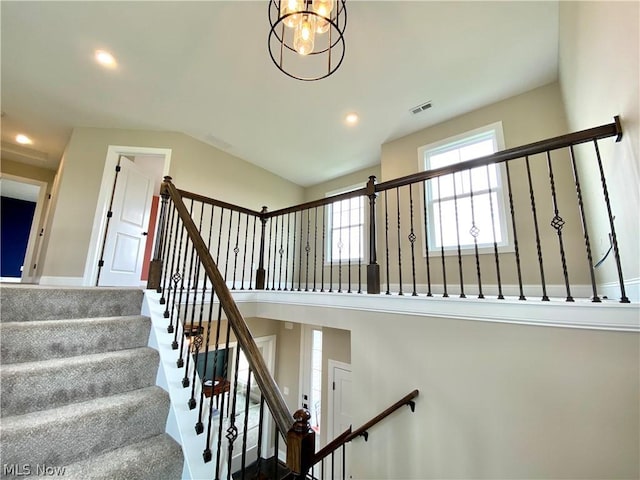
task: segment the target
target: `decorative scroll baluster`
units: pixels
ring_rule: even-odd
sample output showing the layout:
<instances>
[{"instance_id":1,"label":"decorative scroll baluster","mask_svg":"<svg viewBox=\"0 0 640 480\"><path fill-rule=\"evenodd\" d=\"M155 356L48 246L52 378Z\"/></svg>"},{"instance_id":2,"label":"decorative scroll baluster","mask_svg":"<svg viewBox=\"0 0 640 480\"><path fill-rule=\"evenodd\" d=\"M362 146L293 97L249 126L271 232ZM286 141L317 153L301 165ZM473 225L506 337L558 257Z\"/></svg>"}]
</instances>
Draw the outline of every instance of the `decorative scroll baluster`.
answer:
<instances>
[{"instance_id":1,"label":"decorative scroll baluster","mask_svg":"<svg viewBox=\"0 0 640 480\"><path fill-rule=\"evenodd\" d=\"M293 212L294 221L293 228L293 234L292 257L292 268L291 287L291 291L295 291L295 283L296 261L296 243L297 221L297 212Z\"/></svg>"},{"instance_id":2,"label":"decorative scroll baluster","mask_svg":"<svg viewBox=\"0 0 640 480\"><path fill-rule=\"evenodd\" d=\"M191 253L189 259L189 263L188 274L187 271L187 251L185 251L185 256L183 266L183 272L187 273L187 285L185 297L184 314L181 322L182 330L182 334L180 339L179 354L179 358L177 362L178 369L184 367L184 358L183 360L184 350L185 334L187 330L187 319L189 308L189 303L195 252L195 246L187 237L186 242L185 249L188 250L188 244L191 244ZM184 289L184 277L183 275L181 286L178 307L180 309L182 302L182 297ZM193 207L194 203L192 199L190 203L189 217L193 216ZM177 341L177 337L179 332L179 328L176 328L174 341ZM184 385L184 378L183 380L183 387ZM185 378L188 380L185 374Z\"/></svg>"},{"instance_id":3,"label":"decorative scroll baluster","mask_svg":"<svg viewBox=\"0 0 640 480\"><path fill-rule=\"evenodd\" d=\"M401 221L400 204L400 200L399 187L396 188L397 218L397 231L398 253L398 262L399 284L399 290L398 295L404 295L403 291L402 268L402 263L401 240Z\"/></svg>"},{"instance_id":4,"label":"decorative scroll baluster","mask_svg":"<svg viewBox=\"0 0 640 480\"><path fill-rule=\"evenodd\" d=\"M456 228L457 250L459 272L460 290L460 298L466 298L464 290L463 267L460 241L459 228L459 222L458 201L457 194L456 177L454 172L452 175L454 202L455 222ZM443 220L441 217L441 223Z\"/></svg>"},{"instance_id":5,"label":"decorative scroll baluster","mask_svg":"<svg viewBox=\"0 0 640 480\"><path fill-rule=\"evenodd\" d=\"M231 392L229 401L231 405L231 411L228 417L229 425L226 430L226 435L228 452L227 457L227 480L231 479L232 464L234 444L238 437L238 429L236 425L237 395L240 352L239 345L236 349L236 353L234 374L234 378L232 383L233 387Z\"/></svg>"},{"instance_id":6,"label":"decorative scroll baluster","mask_svg":"<svg viewBox=\"0 0 640 480\"><path fill-rule=\"evenodd\" d=\"M316 286L317 286L316 282L317 260L317 248L318 226L318 207L315 207L314 212L314 246L313 251L314 249L313 273L313 292L317 292Z\"/></svg>"},{"instance_id":7,"label":"decorative scroll baluster","mask_svg":"<svg viewBox=\"0 0 640 480\"><path fill-rule=\"evenodd\" d=\"M538 224L536 206L530 167L529 157L525 156L525 161L529 186L530 200L532 211L534 226L540 273L542 290L542 301L549 301L549 297L547 295L545 278L544 273L543 260Z\"/></svg>"},{"instance_id":8,"label":"decorative scroll baluster","mask_svg":"<svg viewBox=\"0 0 640 480\"><path fill-rule=\"evenodd\" d=\"M249 215L245 215L246 220L245 225L244 251L243 254L242 272L241 285L241 290L245 290L245 276L247 265L246 266L247 256L247 251L249 236ZM255 221L255 216L254 219Z\"/></svg>"},{"instance_id":9,"label":"decorative scroll baluster","mask_svg":"<svg viewBox=\"0 0 640 480\"><path fill-rule=\"evenodd\" d=\"M334 233L335 235L333 226L334 222L334 213L335 204L331 204L328 208L330 208L330 223L329 228L331 236L330 243L331 246L329 254L329 260L330 264L329 273L330 273L329 278L329 292L332 292L333 282L333 267L334 249L333 247Z\"/></svg>"},{"instance_id":10,"label":"decorative scroll baluster","mask_svg":"<svg viewBox=\"0 0 640 480\"><path fill-rule=\"evenodd\" d=\"M308 292L309 290L309 256L311 248L310 247L310 210L306 210L307 217L306 240L305 247L306 259L305 282L305 291Z\"/></svg>"},{"instance_id":11,"label":"decorative scroll baluster","mask_svg":"<svg viewBox=\"0 0 640 480\"><path fill-rule=\"evenodd\" d=\"M573 146L569 146L569 150L577 196L579 209L581 217L581 221L585 243L589 271L592 289L592 302L597 303L601 303L601 300L597 293L593 259L584 206L581 187Z\"/></svg>"},{"instance_id":12,"label":"decorative scroll baluster","mask_svg":"<svg viewBox=\"0 0 640 480\"><path fill-rule=\"evenodd\" d=\"M163 256L163 275L162 292L160 300L161 305L167 304L164 314L164 318L168 318L168 305L167 301L170 294L171 287L169 279L173 270L173 261L175 257L175 253L176 243L173 243L173 234L176 228L175 217L175 209L171 208L167 217L168 240L165 245L165 252ZM170 261L169 258L170 245L173 245L173 252L171 256L171 266L169 266Z\"/></svg>"},{"instance_id":13,"label":"decorative scroll baluster","mask_svg":"<svg viewBox=\"0 0 640 480\"><path fill-rule=\"evenodd\" d=\"M597 140L593 140L599 169L603 193L608 215L611 237L618 275L619 282L621 293L620 303L630 303L626 293L620 258L617 237L614 222L614 217L612 213L609 194L602 161ZM616 140L619 141L621 137L621 132ZM616 116L616 122L618 122L618 118Z\"/></svg>"},{"instance_id":14,"label":"decorative scroll baluster","mask_svg":"<svg viewBox=\"0 0 640 480\"><path fill-rule=\"evenodd\" d=\"M440 233L441 255L441 260L443 276L443 284L444 288L443 297L448 297L446 270L445 259L444 246L443 231L442 224L443 220L442 211L442 201L438 199L438 205L439 217L441 224L439 228ZM438 176L437 179L438 195L440 196L441 189L441 185L440 176Z\"/></svg>"},{"instance_id":15,"label":"decorative scroll baluster","mask_svg":"<svg viewBox=\"0 0 640 480\"><path fill-rule=\"evenodd\" d=\"M273 225L274 230L273 245L273 265L272 286L272 290L276 290L275 288L276 274L277 270L276 266L279 258L278 251L278 217L274 217L271 222Z\"/></svg>"},{"instance_id":16,"label":"decorative scroll baluster","mask_svg":"<svg viewBox=\"0 0 640 480\"><path fill-rule=\"evenodd\" d=\"M415 249L415 243L417 238L414 231L414 216L413 193L413 184L409 184L409 189L410 211L410 233L408 237L411 247L412 271L412 281L413 287L412 296L417 296L416 281Z\"/></svg>"},{"instance_id":17,"label":"decorative scroll baluster","mask_svg":"<svg viewBox=\"0 0 640 480\"><path fill-rule=\"evenodd\" d=\"M259 265L256 274L256 289L260 290L265 289L266 285L265 278L266 274L264 266L265 237L266 233L266 224L267 220L266 215L267 211L267 207L263 206L260 213L261 229L259 250L258 259Z\"/></svg>"},{"instance_id":18,"label":"decorative scroll baluster","mask_svg":"<svg viewBox=\"0 0 640 480\"><path fill-rule=\"evenodd\" d=\"M176 271L173 276L174 286L174 291L171 315L171 321L173 324L173 320L175 317L175 329L171 324L171 327L174 332L174 339L172 343L172 349L177 350L178 346L177 337L179 330L180 313L179 308L182 302L182 294L184 286L184 277L186 261L186 251L185 254L185 261L182 270L183 274L181 274L179 269L182 255L183 241L185 228L183 222L181 222L181 229L177 262ZM176 312L176 298L178 299L177 303L178 309ZM178 283L180 283L179 291L178 295Z\"/></svg>"},{"instance_id":19,"label":"decorative scroll baluster","mask_svg":"<svg viewBox=\"0 0 640 480\"><path fill-rule=\"evenodd\" d=\"M231 248L230 249L231 244L233 217L233 210L231 210L229 217L229 223L227 235L226 255L225 260L225 265L223 277L226 283L228 276L228 271L229 259Z\"/></svg>"},{"instance_id":20,"label":"decorative scroll baluster","mask_svg":"<svg viewBox=\"0 0 640 480\"><path fill-rule=\"evenodd\" d=\"M304 212L300 210L300 231L299 260L300 260L298 276L298 291L302 291L301 287L302 281L302 277L303 247L303 218Z\"/></svg>"},{"instance_id":21,"label":"decorative scroll baluster","mask_svg":"<svg viewBox=\"0 0 640 480\"><path fill-rule=\"evenodd\" d=\"M427 284L427 297L432 297L431 284L430 264L429 243L429 239L427 207L427 202L426 195L423 194L423 211L424 221L425 257L426 266ZM426 181L422 181L423 188L423 192L426 193L427 191Z\"/></svg>"},{"instance_id":22,"label":"decorative scroll baluster","mask_svg":"<svg viewBox=\"0 0 640 480\"><path fill-rule=\"evenodd\" d=\"M497 299L504 299L502 288L501 275L500 269L498 249L496 237L495 221L494 208L492 194L491 181L490 177L489 166L485 166L487 177L487 181L490 207L491 219L492 232L493 240L494 254L496 266L496 272L498 291Z\"/></svg>"},{"instance_id":23,"label":"decorative scroll baluster","mask_svg":"<svg viewBox=\"0 0 640 480\"><path fill-rule=\"evenodd\" d=\"M470 198L471 210L472 222L472 226L469 233L471 234L474 239L474 248L476 264L478 286L479 290L478 298L483 299L485 298L483 293L481 276L481 272L479 254L477 237L478 237L480 231L476 224L475 219L474 196L473 191L472 176L470 171L469 180Z\"/></svg>"},{"instance_id":24,"label":"decorative scroll baluster","mask_svg":"<svg viewBox=\"0 0 640 480\"><path fill-rule=\"evenodd\" d=\"M386 267L387 287L386 291L386 295L390 295L390 277L389 254L389 240L388 236L389 228L388 202L388 195L386 189L384 192L384 200L385 209L384 207L385 215L385 249Z\"/></svg>"},{"instance_id":25,"label":"decorative scroll baluster","mask_svg":"<svg viewBox=\"0 0 640 480\"><path fill-rule=\"evenodd\" d=\"M510 210L514 240L515 257L519 289L519 300L526 300L526 297L524 296L520 260L518 238L515 218L515 214L510 174L509 161L506 161L505 164L507 176L508 187L508 191Z\"/></svg>"},{"instance_id":26,"label":"decorative scroll baluster","mask_svg":"<svg viewBox=\"0 0 640 480\"><path fill-rule=\"evenodd\" d=\"M239 245L240 237L241 214L238 211L235 246L233 250L234 254L233 279L232 277L232 290L236 290L236 277L237 267L238 255L240 251Z\"/></svg>"},{"instance_id":27,"label":"decorative scroll baluster","mask_svg":"<svg viewBox=\"0 0 640 480\"><path fill-rule=\"evenodd\" d=\"M557 199L554 176L553 172L550 152L548 150L546 154L549 178L554 212L554 216L550 224L557 232L563 272L567 294L566 301L569 302L573 302L574 300L571 294L566 260L566 256L564 248L564 244L562 236L562 229L565 223L564 219L560 215Z\"/></svg>"},{"instance_id":28,"label":"decorative scroll baluster","mask_svg":"<svg viewBox=\"0 0 640 480\"><path fill-rule=\"evenodd\" d=\"M249 369L248 374L247 383L245 395L245 405L243 431L242 449L241 466L241 470L242 480L245 476L246 456L247 450L248 422L249 418L250 394L252 373ZM258 450L258 456L261 454Z\"/></svg>"}]
</instances>

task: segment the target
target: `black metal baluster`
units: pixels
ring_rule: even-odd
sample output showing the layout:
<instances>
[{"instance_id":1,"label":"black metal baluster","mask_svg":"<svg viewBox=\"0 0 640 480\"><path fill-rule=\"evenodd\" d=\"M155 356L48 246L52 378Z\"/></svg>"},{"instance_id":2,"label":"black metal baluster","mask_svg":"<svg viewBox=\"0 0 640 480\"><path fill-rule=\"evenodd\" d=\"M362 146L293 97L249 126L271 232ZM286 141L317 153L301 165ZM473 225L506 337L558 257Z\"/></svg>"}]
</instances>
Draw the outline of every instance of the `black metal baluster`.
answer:
<instances>
[{"instance_id":1,"label":"black metal baluster","mask_svg":"<svg viewBox=\"0 0 640 480\"><path fill-rule=\"evenodd\" d=\"M248 372L247 384L245 398L245 411L243 429L242 451L241 464L242 479L244 480L245 476L246 457L247 447L248 426L249 414L251 381L252 373L250 369Z\"/></svg>"},{"instance_id":2,"label":"black metal baluster","mask_svg":"<svg viewBox=\"0 0 640 480\"><path fill-rule=\"evenodd\" d=\"M236 238L234 250L233 249L234 255L234 262L233 271L232 286L231 290L235 290L236 288L235 284L236 282L237 264L239 251L241 250L239 248L240 234L241 214L242 213L238 212L238 216L236 234Z\"/></svg>"},{"instance_id":3,"label":"black metal baluster","mask_svg":"<svg viewBox=\"0 0 640 480\"><path fill-rule=\"evenodd\" d=\"M362 268L363 246L363 232L364 226L362 217L363 207L363 198L358 196L358 221L359 225L358 232L358 291L357 293L362 294Z\"/></svg>"},{"instance_id":4,"label":"black metal baluster","mask_svg":"<svg viewBox=\"0 0 640 480\"><path fill-rule=\"evenodd\" d=\"M302 282L302 278L303 250L303 219L304 211L300 210L300 241L299 256L300 262L298 276L298 292L302 291L301 286Z\"/></svg>"},{"instance_id":5,"label":"black metal baluster","mask_svg":"<svg viewBox=\"0 0 640 480\"><path fill-rule=\"evenodd\" d=\"M250 271L249 288L247 289L252 290L253 288L253 277L255 253L255 248L256 230L258 218L257 216L254 216L253 227L252 247L251 254Z\"/></svg>"},{"instance_id":6,"label":"black metal baluster","mask_svg":"<svg viewBox=\"0 0 640 480\"><path fill-rule=\"evenodd\" d=\"M305 291L309 291L309 264L310 244L310 240L309 242L310 236L310 210L306 209L307 217L306 240L305 248L306 256L306 260L305 283Z\"/></svg>"},{"instance_id":7,"label":"black metal baluster","mask_svg":"<svg viewBox=\"0 0 640 480\"><path fill-rule=\"evenodd\" d=\"M352 208L352 202L353 198L349 198L349 203L348 214L349 218L348 223L349 227L348 236L347 242L348 242L347 250L348 262L348 280L347 293L351 293L351 244L352 224L351 220Z\"/></svg>"},{"instance_id":8,"label":"black metal baluster","mask_svg":"<svg viewBox=\"0 0 640 480\"><path fill-rule=\"evenodd\" d=\"M325 264L326 240L326 218L327 208L326 205L323 209L322 220L322 243L321 266L321 292L324 292L324 286Z\"/></svg>"},{"instance_id":9,"label":"black metal baluster","mask_svg":"<svg viewBox=\"0 0 640 480\"><path fill-rule=\"evenodd\" d=\"M546 154L548 171L553 205L554 215L550 224L556 231L558 238L560 254L567 295L566 300L568 302L573 302L574 300L571 294L566 259L566 257L562 235L562 229L565 223L564 219L560 215L557 199L554 177L550 152L548 150Z\"/></svg>"},{"instance_id":10,"label":"black metal baluster","mask_svg":"<svg viewBox=\"0 0 640 480\"><path fill-rule=\"evenodd\" d=\"M425 229L424 233L425 243L425 260L426 264L427 284L427 297L432 297L431 286L430 261L429 248L429 239L427 207L427 200L426 196L427 188L426 181L423 181L423 207L424 225Z\"/></svg>"},{"instance_id":11,"label":"black metal baluster","mask_svg":"<svg viewBox=\"0 0 640 480\"><path fill-rule=\"evenodd\" d=\"M169 221L169 212L168 207L169 199L169 195L161 195L162 200L160 215L159 219L158 236L154 250L156 258L154 260L159 261L162 269L160 275L161 277L165 267L167 248L166 236L168 235ZM162 294L159 303L164 305L164 291L162 282L162 278L159 277L156 292Z\"/></svg>"},{"instance_id":12,"label":"black metal baluster","mask_svg":"<svg viewBox=\"0 0 640 480\"><path fill-rule=\"evenodd\" d=\"M388 190L384 190L385 222L385 246L386 268L387 286L386 295L390 295L390 278L389 255L389 240L388 236L389 228L388 202L388 196L387 194Z\"/></svg>"},{"instance_id":13,"label":"black metal baluster","mask_svg":"<svg viewBox=\"0 0 640 480\"><path fill-rule=\"evenodd\" d=\"M281 223L280 246L278 250L280 266L279 273L278 286L278 290L281 291L282 289L282 275L283 263L284 248L283 244L284 238L284 217L280 215ZM286 282L285 284L285 291L286 289Z\"/></svg>"},{"instance_id":14,"label":"black metal baluster","mask_svg":"<svg viewBox=\"0 0 640 480\"><path fill-rule=\"evenodd\" d=\"M474 239L474 248L476 264L477 278L479 291L478 298L483 299L485 298L483 292L482 286L481 271L477 238L480 231L476 224L475 219L475 208L474 201L473 178L472 173L473 172L469 171L469 180L470 198L471 210L472 222L472 226L469 232Z\"/></svg>"},{"instance_id":15,"label":"black metal baluster","mask_svg":"<svg viewBox=\"0 0 640 480\"><path fill-rule=\"evenodd\" d=\"M441 195L441 187L440 176L437 177L438 195L438 207L440 223L439 228L440 233L441 253L441 258L443 277L443 282L444 290L443 297L448 297L446 273L445 258L444 248L443 229L442 203L440 199Z\"/></svg>"},{"instance_id":16,"label":"black metal baluster","mask_svg":"<svg viewBox=\"0 0 640 480\"><path fill-rule=\"evenodd\" d=\"M600 304L601 300L597 293L594 266L590 242L583 200L581 187L573 146L569 146L569 150L578 201L585 244L587 256L588 267L590 275L593 296L592 297L592 302Z\"/></svg>"},{"instance_id":17,"label":"black metal baluster","mask_svg":"<svg viewBox=\"0 0 640 480\"><path fill-rule=\"evenodd\" d=\"M329 254L330 267L329 271L330 275L329 284L329 291L331 294L333 287L333 269L334 247L334 240L335 232L334 225L335 203L330 205L330 221L331 223L329 227L331 234L330 244L331 246Z\"/></svg>"},{"instance_id":18,"label":"black metal baluster","mask_svg":"<svg viewBox=\"0 0 640 480\"><path fill-rule=\"evenodd\" d=\"M620 303L630 303L626 293L623 276L616 233L614 223L614 217L612 213L609 194L602 162L597 140L594 139L594 145L599 169L603 193L607 210L610 228L611 238L618 275L618 277L621 293Z\"/></svg>"},{"instance_id":19,"label":"black metal baluster","mask_svg":"<svg viewBox=\"0 0 640 480\"><path fill-rule=\"evenodd\" d=\"M238 429L235 424L237 403L238 374L240 353L240 348L239 344L236 348L235 370L234 374L233 387L232 391L233 395L230 399L231 411L228 418L229 424L228 428L226 430L227 446L228 450L227 459L228 464L227 467L227 480L231 480L233 452L234 448L234 444L238 437Z\"/></svg>"},{"instance_id":20,"label":"black metal baluster","mask_svg":"<svg viewBox=\"0 0 640 480\"><path fill-rule=\"evenodd\" d=\"M454 199L454 206L455 218L456 230L457 248L458 264L459 268L460 294L460 298L467 298L464 291L463 268L463 264L462 260L460 240L459 229L459 217L457 192L456 179L455 173L453 173L452 176ZM462 175L465 172L461 172Z\"/></svg>"},{"instance_id":21,"label":"black metal baluster","mask_svg":"<svg viewBox=\"0 0 640 480\"><path fill-rule=\"evenodd\" d=\"M226 284L228 275L229 256L231 249L231 236L233 220L233 210L230 210L229 221L227 236L226 254L225 259L225 264L223 276Z\"/></svg>"},{"instance_id":22,"label":"black metal baluster","mask_svg":"<svg viewBox=\"0 0 640 480\"><path fill-rule=\"evenodd\" d=\"M498 249L496 237L495 220L492 192L490 174L488 165L486 165L487 180L489 197L491 218L491 222L493 239L494 255L496 266L496 274L498 286L498 299L504 299L502 288L501 276L500 269Z\"/></svg>"},{"instance_id":23,"label":"black metal baluster","mask_svg":"<svg viewBox=\"0 0 640 480\"><path fill-rule=\"evenodd\" d=\"M542 301L549 301L549 297L547 295L543 264L542 253L538 225L536 206L530 168L529 157L525 156L525 161L527 172L527 176L529 184L530 201L532 210L536 242L542 289Z\"/></svg>"},{"instance_id":24,"label":"black metal baluster","mask_svg":"<svg viewBox=\"0 0 640 480\"><path fill-rule=\"evenodd\" d=\"M402 268L402 263L401 240L401 222L400 201L399 186L396 189L397 215L397 230L398 252L398 261L399 283L399 290L398 295L404 295L403 291Z\"/></svg>"},{"instance_id":25,"label":"black metal baluster","mask_svg":"<svg viewBox=\"0 0 640 480\"><path fill-rule=\"evenodd\" d=\"M266 272L265 281L265 290L269 290L269 277L271 269L271 246L273 230L273 217L270 217L269 222L269 234L268 243L266 248L267 252Z\"/></svg>"},{"instance_id":26,"label":"black metal baluster","mask_svg":"<svg viewBox=\"0 0 640 480\"><path fill-rule=\"evenodd\" d=\"M273 466L273 474L272 478L274 479L278 478L278 459L279 439L280 433L277 427L276 426L275 431L274 448L275 456Z\"/></svg>"},{"instance_id":27,"label":"black metal baluster","mask_svg":"<svg viewBox=\"0 0 640 480\"><path fill-rule=\"evenodd\" d=\"M247 253L249 234L249 215L245 214L246 222L245 221L244 249L243 256L242 269L241 290L245 289L244 284L245 286L245 275L247 266L246 261L247 263Z\"/></svg>"},{"instance_id":28,"label":"black metal baluster","mask_svg":"<svg viewBox=\"0 0 640 480\"><path fill-rule=\"evenodd\" d=\"M295 260L296 252L296 243L297 221L297 212L293 212L294 219L293 232L292 260L292 264L291 291L295 291L295 274L296 258Z\"/></svg>"},{"instance_id":29,"label":"black metal baluster","mask_svg":"<svg viewBox=\"0 0 640 480\"><path fill-rule=\"evenodd\" d=\"M168 234L169 236L165 246L165 253L163 257L163 277L164 275L162 293L160 303L166 305L164 314L164 318L168 318L169 314L168 307L168 302L171 291L170 277L173 272L173 266L175 255L176 243L173 242L173 235L176 228L177 227L174 214L177 209L169 207L170 208L167 221ZM171 260L169 260L169 252L172 246L173 248L173 252L171 256ZM170 206L174 206L170 199Z\"/></svg>"},{"instance_id":30,"label":"black metal baluster","mask_svg":"<svg viewBox=\"0 0 640 480\"><path fill-rule=\"evenodd\" d=\"M316 286L317 258L317 247L318 225L318 207L316 206L314 210L314 251L313 274L313 292L317 292Z\"/></svg>"},{"instance_id":31,"label":"black metal baluster","mask_svg":"<svg viewBox=\"0 0 640 480\"><path fill-rule=\"evenodd\" d=\"M516 225L514 205L512 191L509 161L506 161L505 164L507 176L510 210L514 240L515 257L519 288L519 300L526 300L525 295L524 297L521 269L519 250Z\"/></svg>"},{"instance_id":32,"label":"black metal baluster","mask_svg":"<svg viewBox=\"0 0 640 480\"><path fill-rule=\"evenodd\" d=\"M256 478L260 478L260 474L262 473L262 447L263 425L264 405L265 401L264 397L261 392L260 400L260 404L258 422L257 454L258 455L257 462L257 473Z\"/></svg>"},{"instance_id":33,"label":"black metal baluster","mask_svg":"<svg viewBox=\"0 0 640 480\"><path fill-rule=\"evenodd\" d=\"M337 292L340 293L342 292L342 250L344 245L342 239L342 233L343 235L342 226L342 208L343 204L341 200L339 203L340 208L339 219L339 226L338 230L339 234L337 248L338 246L338 288Z\"/></svg>"},{"instance_id":34,"label":"black metal baluster","mask_svg":"<svg viewBox=\"0 0 640 480\"><path fill-rule=\"evenodd\" d=\"M412 189L414 184L409 184L410 215L410 233L408 237L411 246L412 272L412 281L413 287L412 296L417 296L416 281L415 249L415 242L417 238L414 231L414 215L413 196Z\"/></svg>"},{"instance_id":35,"label":"black metal baluster","mask_svg":"<svg viewBox=\"0 0 640 480\"><path fill-rule=\"evenodd\" d=\"M288 285L289 259L289 249L291 237L290 233L291 221L291 213L287 213L287 241L286 245L285 264L285 291L289 290ZM293 278L292 281L292 286L291 290L293 290ZM295 212L294 217L295 219ZM294 229L295 232L295 226Z\"/></svg>"},{"instance_id":36,"label":"black metal baluster","mask_svg":"<svg viewBox=\"0 0 640 480\"><path fill-rule=\"evenodd\" d=\"M180 311L179 309L182 302L182 294L184 287L184 281L186 261L186 251L181 274L179 269L182 258L183 241L185 228L182 222L179 245L180 243L180 248L178 251L177 269L173 276L174 286L174 292L172 305L171 318L172 325L170 327L174 333L174 339L172 343L172 349L177 351L178 347L177 336L179 331ZM179 300L177 301L178 308L176 312L176 298ZM173 326L173 320L175 317L175 329ZM180 283L179 292L178 291L178 283Z\"/></svg>"},{"instance_id":37,"label":"black metal baluster","mask_svg":"<svg viewBox=\"0 0 640 480\"><path fill-rule=\"evenodd\" d=\"M342 447L342 479L345 480L346 478L346 444L343 443Z\"/></svg>"},{"instance_id":38,"label":"black metal baluster","mask_svg":"<svg viewBox=\"0 0 640 480\"><path fill-rule=\"evenodd\" d=\"M279 258L282 258L278 254L278 217L272 217L272 222L274 225L274 232L273 245L274 243L273 250L274 248L273 255L273 265L272 286L272 290L276 291L275 284L277 268L276 266Z\"/></svg>"},{"instance_id":39,"label":"black metal baluster","mask_svg":"<svg viewBox=\"0 0 640 480\"><path fill-rule=\"evenodd\" d=\"M220 452L222 447L223 425L223 418L225 415L225 395L221 394L220 407L219 413L218 430L217 457L218 464L217 468L219 469ZM228 350L230 336L230 332L231 328L227 324L226 339L227 352L223 364L223 379L227 379L229 359ZM230 390L228 402L231 403L231 392ZM218 469L216 473L216 478L220 478ZM229 408L227 405L227 415L228 417ZM221 317L219 314L218 320L220 323ZM213 401L213 394L211 398Z\"/></svg>"},{"instance_id":40,"label":"black metal baluster","mask_svg":"<svg viewBox=\"0 0 640 480\"><path fill-rule=\"evenodd\" d=\"M212 388L212 394L209 398L208 423L206 439L206 444L203 456L205 463L211 460L212 456L210 447L213 422L213 403L214 399L213 390L215 387L215 373L217 370L220 340L220 327L222 315L222 307L219 303L218 308L214 356L214 361L213 368L214 376ZM224 411L224 394L222 394L221 405L222 409L218 415L218 426L219 432L218 436L216 462L216 473L215 478L219 479L219 465L221 445L222 414ZM224 377L226 380L226 373L228 358L226 355L223 364ZM212 290L211 305L213 305L214 297L214 293ZM227 328L227 337L229 337L229 333ZM207 344L211 343L208 339ZM212 318L210 315L210 324ZM211 313L212 307L209 308ZM199 429L196 426L196 431Z\"/></svg>"},{"instance_id":41,"label":"black metal baluster","mask_svg":"<svg viewBox=\"0 0 640 480\"><path fill-rule=\"evenodd\" d=\"M215 296L215 292L213 288L211 290L206 335L205 352L204 372L207 372L207 370L209 359L209 349L211 341L211 327L213 316L213 308ZM201 388L200 397L200 402L198 416L198 421L195 427L196 434L200 434L204 431L203 416L203 412L205 401L204 388ZM220 322L217 322L216 327L216 335L214 357L214 373L215 371L217 354L217 348L219 337ZM202 382L204 383L207 379L203 377ZM203 299L204 297L204 290L203 292ZM215 381L215 378L211 380Z\"/></svg>"},{"instance_id":42,"label":"black metal baluster","mask_svg":"<svg viewBox=\"0 0 640 480\"><path fill-rule=\"evenodd\" d=\"M182 323L182 332L179 349L179 356L177 363L178 368L182 368L184 365L184 345L186 336L185 335L188 329L188 321L187 323L190 302L189 301L192 282L195 251L195 245L191 241L189 236L187 236L186 241L191 244L191 254L189 258L189 267L187 277L187 284L183 319ZM182 293L184 285L184 279L183 277L179 305L182 305ZM193 200L191 200L189 214L191 218L193 214ZM185 251L185 261L183 265L183 271L187 273L186 266L187 254ZM188 383L188 378L186 373L183 379L183 387L185 387L185 379ZM176 329L175 334L175 341L176 339L180 329Z\"/></svg>"}]
</instances>

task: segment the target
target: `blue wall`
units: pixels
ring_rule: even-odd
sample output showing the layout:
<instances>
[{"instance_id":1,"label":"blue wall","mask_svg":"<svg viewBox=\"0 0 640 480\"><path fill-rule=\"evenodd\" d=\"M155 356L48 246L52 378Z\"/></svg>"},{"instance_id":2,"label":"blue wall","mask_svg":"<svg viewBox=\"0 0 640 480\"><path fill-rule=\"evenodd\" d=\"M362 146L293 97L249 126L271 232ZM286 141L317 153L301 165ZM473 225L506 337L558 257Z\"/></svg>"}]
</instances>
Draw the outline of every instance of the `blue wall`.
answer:
<instances>
[{"instance_id":1,"label":"blue wall","mask_svg":"<svg viewBox=\"0 0 640 480\"><path fill-rule=\"evenodd\" d=\"M36 203L2 196L0 200L0 273L1 277L21 277L22 273L20 269L23 263L27 247L28 240L36 205Z\"/></svg>"}]
</instances>

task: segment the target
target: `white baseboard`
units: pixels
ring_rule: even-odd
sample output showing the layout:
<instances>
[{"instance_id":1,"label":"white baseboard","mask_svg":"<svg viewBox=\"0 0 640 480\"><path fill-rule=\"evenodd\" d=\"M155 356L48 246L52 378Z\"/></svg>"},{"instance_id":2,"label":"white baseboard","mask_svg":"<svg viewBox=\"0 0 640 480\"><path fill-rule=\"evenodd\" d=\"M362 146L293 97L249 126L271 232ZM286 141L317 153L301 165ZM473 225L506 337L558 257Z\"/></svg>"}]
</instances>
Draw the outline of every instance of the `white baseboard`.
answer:
<instances>
[{"instance_id":1,"label":"white baseboard","mask_svg":"<svg viewBox=\"0 0 640 480\"><path fill-rule=\"evenodd\" d=\"M609 299L614 300L619 300L621 297L621 292L619 282L608 282L598 285L598 291L601 296L605 296ZM633 278L635 279L630 279L624 282L626 296L627 296L631 303L640 303L640 278Z\"/></svg>"},{"instance_id":2,"label":"white baseboard","mask_svg":"<svg viewBox=\"0 0 640 480\"><path fill-rule=\"evenodd\" d=\"M74 277L52 276L41 276L39 283L40 285L61 286L83 286L83 277Z\"/></svg>"},{"instance_id":3,"label":"white baseboard","mask_svg":"<svg viewBox=\"0 0 640 480\"><path fill-rule=\"evenodd\" d=\"M21 283L21 280L23 280L19 277L0 277L0 282L5 283Z\"/></svg>"}]
</instances>

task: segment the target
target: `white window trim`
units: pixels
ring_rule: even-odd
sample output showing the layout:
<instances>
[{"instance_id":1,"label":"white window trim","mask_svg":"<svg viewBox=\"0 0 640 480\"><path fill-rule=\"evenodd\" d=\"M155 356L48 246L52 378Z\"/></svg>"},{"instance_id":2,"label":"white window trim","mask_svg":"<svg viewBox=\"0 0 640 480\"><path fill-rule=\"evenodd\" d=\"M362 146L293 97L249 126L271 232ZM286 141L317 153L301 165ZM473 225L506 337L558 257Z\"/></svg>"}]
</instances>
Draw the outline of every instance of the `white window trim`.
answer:
<instances>
[{"instance_id":1,"label":"white window trim","mask_svg":"<svg viewBox=\"0 0 640 480\"><path fill-rule=\"evenodd\" d=\"M332 225L332 219L333 203L325 205L325 215L327 219L327 233L324 246L325 252L325 259L324 266L337 265L339 261L337 258L332 260L332 252L331 245L333 228ZM358 199L361 203L361 211L362 217L360 241L360 256L353 256L345 255L340 261L344 265L351 261L352 263L360 260L364 262L365 258L365 254L364 250L365 244L365 229L367 220L366 217L364 199L361 195ZM325 193L325 198L354 191L362 188L362 184L356 184Z\"/></svg>"},{"instance_id":2,"label":"white window trim","mask_svg":"<svg viewBox=\"0 0 640 480\"><path fill-rule=\"evenodd\" d=\"M498 121L487 125L422 146L418 148L418 167L420 172L426 171L425 153L430 151L457 143L462 143L472 137L480 135L492 130L495 132L496 147L498 152L504 150L505 146L502 122ZM498 253L507 253L514 252L512 225L508 218L509 212L508 189L505 166L503 162L497 165L498 179L501 195L498 196L498 208L502 213L499 220L502 231L506 237L504 241L498 244ZM427 192L424 191L424 182L421 182L420 191L420 205L421 209L420 222L422 229L422 256L426 257L428 239L426 235L424 211L426 196ZM493 244L478 244L478 254L494 254ZM460 255L475 255L475 245L460 245ZM444 256L451 256L458 255L458 246L444 246ZM429 245L429 257L437 257L442 255L442 248ZM429 228L429 233L431 236L433 228ZM428 210L427 215L431 215Z\"/></svg>"}]
</instances>

